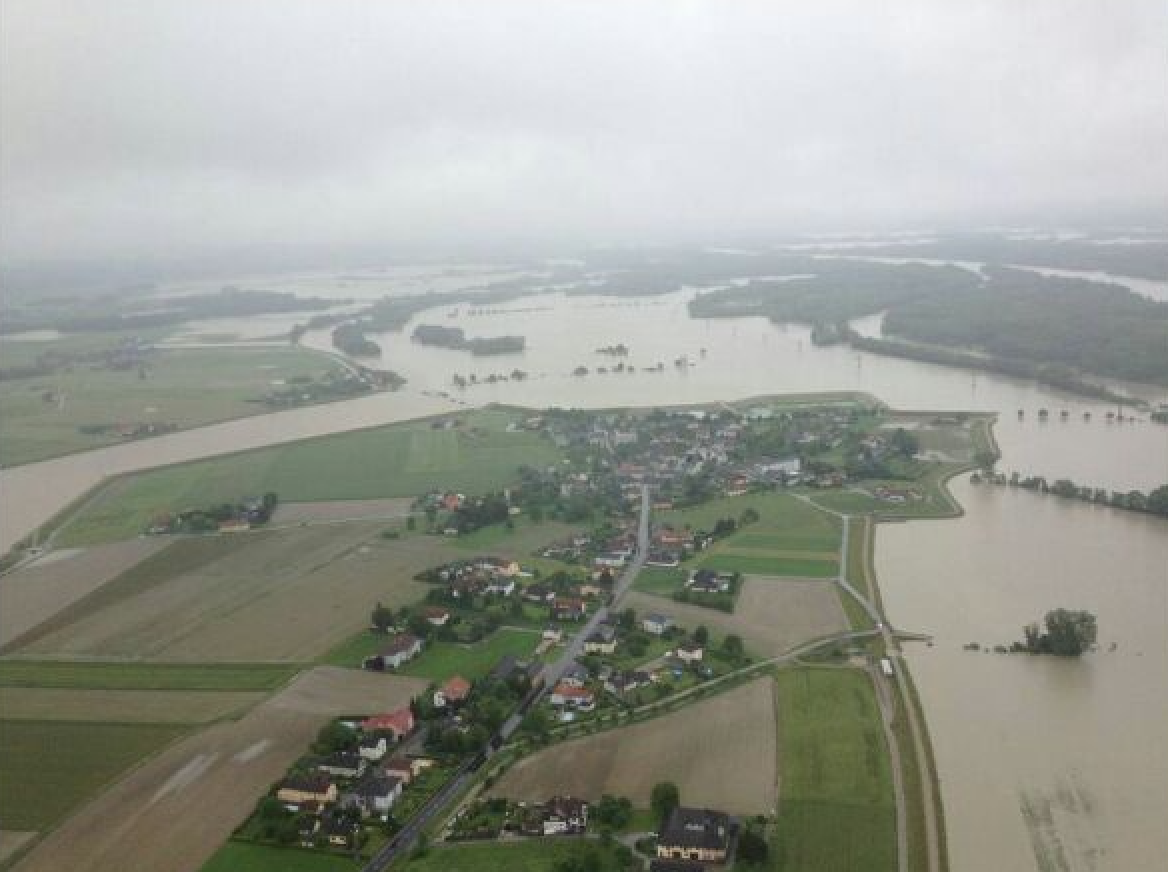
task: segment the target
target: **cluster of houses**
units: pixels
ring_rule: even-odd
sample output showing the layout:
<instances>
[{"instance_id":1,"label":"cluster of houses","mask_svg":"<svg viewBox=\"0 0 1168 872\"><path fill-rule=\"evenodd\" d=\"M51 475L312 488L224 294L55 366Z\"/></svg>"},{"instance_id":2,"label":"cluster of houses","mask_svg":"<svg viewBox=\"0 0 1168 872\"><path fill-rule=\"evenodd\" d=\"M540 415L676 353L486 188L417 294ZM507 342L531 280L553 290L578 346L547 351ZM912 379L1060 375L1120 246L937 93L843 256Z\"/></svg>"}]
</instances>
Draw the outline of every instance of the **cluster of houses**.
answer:
<instances>
[{"instance_id":1,"label":"cluster of houses","mask_svg":"<svg viewBox=\"0 0 1168 872\"><path fill-rule=\"evenodd\" d=\"M589 802L579 798L566 795L552 797L544 802L513 802L502 798L476 802L461 811L452 822L450 837L456 839L483 838L495 838L504 833L512 836L539 837L582 835L588 831L589 819ZM502 806L502 812L492 816L491 824L484 826L477 823L484 807Z\"/></svg>"},{"instance_id":2,"label":"cluster of houses","mask_svg":"<svg viewBox=\"0 0 1168 872\"><path fill-rule=\"evenodd\" d=\"M277 494L270 493L260 497L246 497L234 504L226 504L200 509L189 509L175 513L163 513L152 519L146 531L152 535L204 532L232 533L244 532L269 521L278 501Z\"/></svg>"},{"instance_id":3,"label":"cluster of houses","mask_svg":"<svg viewBox=\"0 0 1168 872\"><path fill-rule=\"evenodd\" d=\"M390 753L415 730L415 718L410 708L404 708L370 717L354 725L359 739L352 749L335 751L322 757L311 759L305 767L287 776L276 787L275 798L296 816L298 840L305 847L321 846L348 849L356 843L365 822L386 819L408 785L436 763L432 758Z\"/></svg>"},{"instance_id":4,"label":"cluster of houses","mask_svg":"<svg viewBox=\"0 0 1168 872\"><path fill-rule=\"evenodd\" d=\"M566 668L548 695L548 703L559 712L561 720L570 720L578 713L587 713L596 710L601 692L609 694L618 701L627 701L632 693L640 689L683 678L687 670L695 670L704 675L710 671L704 664L705 646L691 638L681 638L675 646L649 665L633 668L619 668L603 660L615 656L623 643L624 631L615 623L607 620L584 640L583 649L585 656L600 659L594 673L580 663L574 662ZM671 617L652 613L643 616L637 626L645 633L657 637L679 633Z\"/></svg>"}]
</instances>

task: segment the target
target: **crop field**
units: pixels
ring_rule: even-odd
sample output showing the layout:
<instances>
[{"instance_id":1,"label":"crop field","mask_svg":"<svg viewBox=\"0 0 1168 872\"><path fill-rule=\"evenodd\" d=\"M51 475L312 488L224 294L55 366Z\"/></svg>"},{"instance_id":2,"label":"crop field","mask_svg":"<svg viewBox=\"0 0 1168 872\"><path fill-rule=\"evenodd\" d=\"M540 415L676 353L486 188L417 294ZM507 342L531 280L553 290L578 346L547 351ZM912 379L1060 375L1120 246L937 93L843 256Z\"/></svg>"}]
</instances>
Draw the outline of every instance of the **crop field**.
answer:
<instances>
[{"instance_id":1,"label":"crop field","mask_svg":"<svg viewBox=\"0 0 1168 872\"><path fill-rule=\"evenodd\" d=\"M679 624L691 628L704 624L716 639L734 633L741 636L749 653L757 657L776 656L813 639L848 631L849 625L834 583L814 580L797 581L756 577L747 577L744 581L732 615L700 606L678 603L669 598L633 591L626 596L623 605L634 608L638 614L657 612L670 616Z\"/></svg>"},{"instance_id":2,"label":"crop field","mask_svg":"<svg viewBox=\"0 0 1168 872\"><path fill-rule=\"evenodd\" d=\"M752 554L744 554L731 548L715 550L700 562L703 567L719 571L782 577L786 576L810 578L833 578L839 573L838 560L810 558L799 556L776 556Z\"/></svg>"},{"instance_id":3,"label":"crop field","mask_svg":"<svg viewBox=\"0 0 1168 872\"><path fill-rule=\"evenodd\" d=\"M182 725L126 724L2 720L0 727L0 817L8 828L20 830L41 830L55 823L137 761L165 746L188 729Z\"/></svg>"},{"instance_id":4,"label":"crop field","mask_svg":"<svg viewBox=\"0 0 1168 872\"><path fill-rule=\"evenodd\" d=\"M201 537L182 540L96 592L103 601L79 601L86 609L62 612L46 630L19 647L22 656L43 659L98 657L187 662L307 662L315 659L367 625L371 609L377 600L394 607L419 599L427 587L412 580L417 571L450 558L440 538L417 535L389 541L379 537L383 524L349 523L226 537Z\"/></svg>"},{"instance_id":5,"label":"crop field","mask_svg":"<svg viewBox=\"0 0 1168 872\"><path fill-rule=\"evenodd\" d=\"M546 465L560 458L553 445L535 433L506 431L513 416L501 411L485 410L461 415L462 427L436 430L428 421L412 422L320 438L150 471L112 482L64 525L61 544L88 544L134 537L159 513L215 504L272 491L288 502L363 500L416 496L436 488L474 494L497 490L513 482L521 464Z\"/></svg>"},{"instance_id":6,"label":"crop field","mask_svg":"<svg viewBox=\"0 0 1168 872\"><path fill-rule=\"evenodd\" d=\"M296 679L291 685L238 720L216 724L175 743L134 770L72 816L31 850L15 868L21 872L50 872L83 868L89 872L125 872L127 857L134 857L133 868L162 872L195 872L219 849L273 782L279 780L330 716L396 709L425 688L423 681L320 666ZM44 744L12 755L13 761L28 768L26 781L38 782L33 771L53 756ZM93 754L77 754L77 762L94 766ZM93 725L67 725L80 736ZM84 766L68 769L74 779ZM68 747L68 737L52 748ZM136 726L118 729L137 731L149 728ZM44 790L37 782L28 789Z\"/></svg>"},{"instance_id":7,"label":"crop field","mask_svg":"<svg viewBox=\"0 0 1168 872\"><path fill-rule=\"evenodd\" d=\"M409 498L392 498L368 500L346 500L290 503L286 502L278 505L271 522L274 526L297 523L311 523L362 520L403 519L409 516L413 500Z\"/></svg>"},{"instance_id":8,"label":"crop field","mask_svg":"<svg viewBox=\"0 0 1168 872\"><path fill-rule=\"evenodd\" d=\"M0 578L0 646L4 645L100 587L165 546L163 541L140 539L87 549L54 551L29 566Z\"/></svg>"},{"instance_id":9,"label":"crop field","mask_svg":"<svg viewBox=\"0 0 1168 872\"><path fill-rule=\"evenodd\" d=\"M8 466L31 462L122 441L113 431L98 435L83 434L79 427L157 422L171 424L181 429L269 411L262 403L253 402L280 382L300 376L316 377L341 368L338 362L305 348L269 348L167 349L149 357L143 378L137 369L118 371L91 368L85 363L46 376L0 382L0 465ZM4 343L8 346L27 345L39 352L71 341L57 343Z\"/></svg>"},{"instance_id":10,"label":"crop field","mask_svg":"<svg viewBox=\"0 0 1168 872\"><path fill-rule=\"evenodd\" d=\"M0 661L0 688L56 688L94 690L272 691L288 682L300 667L275 664L194 664L78 661L32 661L9 659Z\"/></svg>"},{"instance_id":11,"label":"crop field","mask_svg":"<svg viewBox=\"0 0 1168 872\"><path fill-rule=\"evenodd\" d=\"M838 551L841 539L841 524L836 518L787 493L767 493L720 499L696 508L660 513L659 520L673 525L709 530L722 518L740 519L746 509L754 509L759 515L759 520L716 542L697 558L696 565L720 571L757 575L811 578L830 578L838 574Z\"/></svg>"},{"instance_id":12,"label":"crop field","mask_svg":"<svg viewBox=\"0 0 1168 872\"><path fill-rule=\"evenodd\" d=\"M782 790L772 866L778 871L817 869L823 872L890 872L896 868L895 809L888 755L874 693L868 676L856 670L805 669L780 671L777 679Z\"/></svg>"},{"instance_id":13,"label":"crop field","mask_svg":"<svg viewBox=\"0 0 1168 872\"><path fill-rule=\"evenodd\" d=\"M202 724L235 715L263 700L265 692L214 691L162 691L43 688L0 688L0 710L7 721L74 721L161 724Z\"/></svg>"},{"instance_id":14,"label":"crop field","mask_svg":"<svg viewBox=\"0 0 1168 872\"><path fill-rule=\"evenodd\" d=\"M683 804L723 809L736 814L771 813L776 799L776 740L772 678L767 677L650 721L555 745L516 763L492 788L492 794L518 799L541 800L553 795L566 793L595 800L605 793L630 797L635 806L647 807L653 784L668 780L678 784Z\"/></svg>"},{"instance_id":15,"label":"crop field","mask_svg":"<svg viewBox=\"0 0 1168 872\"><path fill-rule=\"evenodd\" d=\"M676 527L689 526L694 529L711 529L718 520L725 518L738 519L749 507L759 513L759 520L726 541L734 541L743 536L751 537L742 543L743 547L758 547L760 543L773 550L788 550L834 552L838 550L841 534L841 525L837 519L818 510L788 493L774 492L718 499L694 508L659 513L655 519Z\"/></svg>"}]
</instances>

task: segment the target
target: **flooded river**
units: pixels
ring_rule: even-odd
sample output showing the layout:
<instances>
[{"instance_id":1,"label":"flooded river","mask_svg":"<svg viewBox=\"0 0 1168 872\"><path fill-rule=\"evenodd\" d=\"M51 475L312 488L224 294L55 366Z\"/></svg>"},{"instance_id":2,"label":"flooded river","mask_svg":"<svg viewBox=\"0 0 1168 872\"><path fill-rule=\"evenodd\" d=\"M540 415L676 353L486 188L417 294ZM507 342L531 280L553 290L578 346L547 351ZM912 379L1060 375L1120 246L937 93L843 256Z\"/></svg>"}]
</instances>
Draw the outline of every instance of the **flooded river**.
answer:
<instances>
[{"instance_id":1,"label":"flooded river","mask_svg":"<svg viewBox=\"0 0 1168 872\"><path fill-rule=\"evenodd\" d=\"M1081 870L1113 872L1162 868L1168 852L1168 750L1168 522L1021 492L958 483L954 489L968 513L959 520L882 526L877 538L877 568L891 619L898 626L935 634L934 648L917 647L909 654L937 751L954 872ZM691 289L662 297L622 300L558 295L523 299L482 309L452 304L421 314L404 331L375 337L383 348L381 364L410 379L403 392L261 416L0 472L0 545L5 549L107 475L491 402L586 407L707 402L770 394L844 390L866 391L899 408L988 410L1002 413L996 432L1004 454L1001 468L1114 489L1149 488L1168 481L1168 429L1148 422L1108 423L1103 405L1058 394L1037 384L857 352L843 347L816 348L804 328L776 326L762 319L692 320L686 311ZM1020 635L1022 625L1059 606L1090 609L1099 616L1103 652L1073 663L1049 659L964 652L964 642L1008 643ZM524 335L528 349L522 354L485 358L411 343L408 335L418 322L462 327L469 336ZM453 376L506 374L517 368L529 373L527 380L453 389ZM611 372L619 360L596 351L616 343L628 346L632 374ZM305 339L327 349L327 331ZM1035 412L1050 408L1052 420L1040 424Z\"/></svg>"}]
</instances>

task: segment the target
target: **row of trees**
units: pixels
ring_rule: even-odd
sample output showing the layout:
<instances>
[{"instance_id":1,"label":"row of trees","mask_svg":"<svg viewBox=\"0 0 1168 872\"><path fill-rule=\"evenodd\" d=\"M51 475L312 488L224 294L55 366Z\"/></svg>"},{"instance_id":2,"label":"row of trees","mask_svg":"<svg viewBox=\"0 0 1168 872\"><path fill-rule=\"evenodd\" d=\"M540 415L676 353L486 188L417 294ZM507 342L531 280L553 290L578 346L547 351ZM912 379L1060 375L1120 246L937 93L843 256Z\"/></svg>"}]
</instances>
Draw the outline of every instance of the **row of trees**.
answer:
<instances>
[{"instance_id":1,"label":"row of trees","mask_svg":"<svg viewBox=\"0 0 1168 872\"><path fill-rule=\"evenodd\" d=\"M1051 483L1043 476L1023 476L1014 471L1008 478L1001 474L987 476L991 483L1031 490L1132 511L1144 512L1168 518L1168 483L1146 493L1140 490L1122 491L1109 491L1105 489L1079 485L1069 479L1058 479ZM976 474L972 480L977 483L983 480L983 476Z\"/></svg>"}]
</instances>

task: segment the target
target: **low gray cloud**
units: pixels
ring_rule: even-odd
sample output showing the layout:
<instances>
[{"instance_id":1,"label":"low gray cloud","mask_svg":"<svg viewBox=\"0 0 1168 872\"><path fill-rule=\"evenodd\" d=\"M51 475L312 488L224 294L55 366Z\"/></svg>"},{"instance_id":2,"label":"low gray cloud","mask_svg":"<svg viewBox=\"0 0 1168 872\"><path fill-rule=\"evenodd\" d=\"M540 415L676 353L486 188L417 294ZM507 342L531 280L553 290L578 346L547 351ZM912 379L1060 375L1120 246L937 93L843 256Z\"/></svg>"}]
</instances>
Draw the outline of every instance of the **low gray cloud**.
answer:
<instances>
[{"instance_id":1,"label":"low gray cloud","mask_svg":"<svg viewBox=\"0 0 1168 872\"><path fill-rule=\"evenodd\" d=\"M969 3L481 2L346 2L342 0L142 0L7 0L0 21L0 242L6 260L183 255L249 245L431 247L502 244L722 241L841 229L1164 220L1168 193L1168 3L1041 0Z\"/></svg>"}]
</instances>

